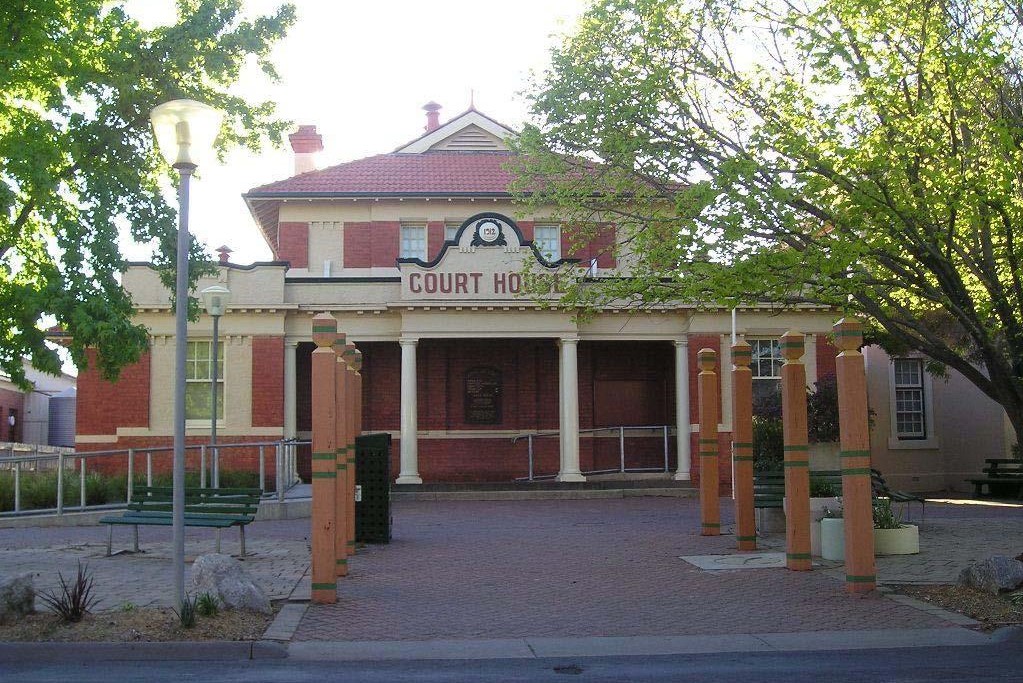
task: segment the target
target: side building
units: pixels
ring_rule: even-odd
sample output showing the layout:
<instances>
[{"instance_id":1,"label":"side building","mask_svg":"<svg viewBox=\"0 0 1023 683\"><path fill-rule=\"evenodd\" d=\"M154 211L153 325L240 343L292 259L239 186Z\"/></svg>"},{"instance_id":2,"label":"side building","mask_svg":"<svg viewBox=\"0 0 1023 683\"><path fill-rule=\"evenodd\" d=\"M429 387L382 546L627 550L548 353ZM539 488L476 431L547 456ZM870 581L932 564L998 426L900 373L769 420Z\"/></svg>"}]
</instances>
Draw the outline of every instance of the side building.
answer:
<instances>
[{"instance_id":1,"label":"side building","mask_svg":"<svg viewBox=\"0 0 1023 683\"><path fill-rule=\"evenodd\" d=\"M698 479L696 352L704 347L718 351L721 405L720 456L723 489L729 487L731 312L705 310L683 303L637 310L611 305L582 321L564 307L540 305L523 295L523 266L542 271L575 259L598 277L628 273L628 253L610 249L614 235L569 254L569 238L550 211L525 209L510 194L513 131L472 108L441 125L436 105L430 104L425 134L391 152L317 170L313 160L323 145L313 126L303 126L290 137L295 157L295 176L249 190L243 197L275 261L242 266L222 261L217 276L198 285L224 284L232 292L229 311L220 321L218 441L240 443L310 437L311 319L326 310L364 354L364 430L391 433L394 443L392 470L398 483L507 481L535 474L556 474L561 481L582 481L587 473L620 469L623 443L627 468L668 471L678 480ZM172 442L174 323L167 291L148 264L132 264L123 281L152 337L150 351L111 385L90 369L80 376L77 448L95 450L166 446ZM773 393L780 382L779 336L791 328L807 334L807 383L834 373L835 349L827 339L836 315L825 309L782 310L766 305L737 310L735 331L754 347L753 370L758 393ZM209 441L212 321L205 315L188 332L188 441ZM893 473L893 484L929 490L947 488L948 457L977 458L978 452L947 457L938 439L932 462L916 459L896 467L902 452L887 447L875 464ZM887 400L886 387L872 375L872 402ZM991 439L989 458L1007 449L1003 440ZM874 428L875 442L890 425L878 418ZM873 353L871 363L899 366ZM300 461L300 472L308 476L308 460ZM975 472L972 461L954 467ZM1001 425L998 410L985 410Z\"/></svg>"}]
</instances>

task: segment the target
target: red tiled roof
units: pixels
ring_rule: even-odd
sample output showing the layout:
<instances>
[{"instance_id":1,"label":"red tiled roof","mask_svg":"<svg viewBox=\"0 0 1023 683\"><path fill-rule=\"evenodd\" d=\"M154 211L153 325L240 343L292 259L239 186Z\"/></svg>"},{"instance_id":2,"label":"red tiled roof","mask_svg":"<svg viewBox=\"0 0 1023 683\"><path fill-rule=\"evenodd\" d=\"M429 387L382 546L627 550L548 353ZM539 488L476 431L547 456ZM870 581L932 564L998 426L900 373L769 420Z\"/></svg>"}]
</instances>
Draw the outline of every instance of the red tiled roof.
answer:
<instances>
[{"instance_id":1,"label":"red tiled roof","mask_svg":"<svg viewBox=\"0 0 1023 683\"><path fill-rule=\"evenodd\" d=\"M438 151L418 154L396 153L378 155L306 173L287 179L253 188L245 196L296 194L388 195L393 194L457 194L476 195L508 194L510 184L515 177L514 172L505 168L514 157L514 153L504 151L488 152L453 152Z\"/></svg>"}]
</instances>

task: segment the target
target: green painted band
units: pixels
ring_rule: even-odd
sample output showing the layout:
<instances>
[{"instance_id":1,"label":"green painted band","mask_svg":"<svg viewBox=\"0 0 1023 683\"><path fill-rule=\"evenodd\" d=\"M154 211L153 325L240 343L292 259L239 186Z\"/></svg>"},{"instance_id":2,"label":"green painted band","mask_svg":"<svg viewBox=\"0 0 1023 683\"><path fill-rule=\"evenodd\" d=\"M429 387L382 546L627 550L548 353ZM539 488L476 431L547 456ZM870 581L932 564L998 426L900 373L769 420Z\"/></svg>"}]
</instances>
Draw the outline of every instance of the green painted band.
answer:
<instances>
[{"instance_id":1,"label":"green painted band","mask_svg":"<svg viewBox=\"0 0 1023 683\"><path fill-rule=\"evenodd\" d=\"M705 528L720 528L720 523L711 523L705 522L700 525Z\"/></svg>"},{"instance_id":2,"label":"green painted band","mask_svg":"<svg viewBox=\"0 0 1023 683\"><path fill-rule=\"evenodd\" d=\"M843 477L848 475L853 476L858 475L867 476L871 476L871 470L868 466L868 468L844 468L841 470Z\"/></svg>"},{"instance_id":3,"label":"green painted band","mask_svg":"<svg viewBox=\"0 0 1023 683\"><path fill-rule=\"evenodd\" d=\"M336 560L336 564L339 565L347 565L347 559L345 558L340 558Z\"/></svg>"},{"instance_id":4,"label":"green painted band","mask_svg":"<svg viewBox=\"0 0 1023 683\"><path fill-rule=\"evenodd\" d=\"M809 461L786 461L782 464L784 468L794 468L809 467Z\"/></svg>"},{"instance_id":5,"label":"green painted band","mask_svg":"<svg viewBox=\"0 0 1023 683\"><path fill-rule=\"evenodd\" d=\"M312 471L311 475L313 479L336 479L336 472L333 471L327 472Z\"/></svg>"},{"instance_id":6,"label":"green painted band","mask_svg":"<svg viewBox=\"0 0 1023 683\"><path fill-rule=\"evenodd\" d=\"M734 455L732 459L736 462L753 462L756 460L755 456L739 455Z\"/></svg>"},{"instance_id":7,"label":"green painted band","mask_svg":"<svg viewBox=\"0 0 1023 683\"><path fill-rule=\"evenodd\" d=\"M846 575L846 582L851 583L876 583L876 575L863 575L859 576L855 575Z\"/></svg>"},{"instance_id":8,"label":"green painted band","mask_svg":"<svg viewBox=\"0 0 1023 683\"><path fill-rule=\"evenodd\" d=\"M347 542L346 540L346 545L350 547L354 548L355 546L356 545L354 540L348 540Z\"/></svg>"},{"instance_id":9,"label":"green painted band","mask_svg":"<svg viewBox=\"0 0 1023 683\"><path fill-rule=\"evenodd\" d=\"M736 448L752 448L754 444L751 442L733 442L733 446Z\"/></svg>"},{"instance_id":10,"label":"green painted band","mask_svg":"<svg viewBox=\"0 0 1023 683\"><path fill-rule=\"evenodd\" d=\"M755 535L751 536L738 536L737 534L736 539L739 541L754 541L758 538Z\"/></svg>"},{"instance_id":11,"label":"green painted band","mask_svg":"<svg viewBox=\"0 0 1023 683\"><path fill-rule=\"evenodd\" d=\"M312 583L311 586L312 590L332 590L336 591L337 587L336 581L335 583Z\"/></svg>"},{"instance_id":12,"label":"green painted band","mask_svg":"<svg viewBox=\"0 0 1023 683\"><path fill-rule=\"evenodd\" d=\"M842 337L862 336L862 330L835 330L833 333L835 336Z\"/></svg>"},{"instance_id":13,"label":"green painted band","mask_svg":"<svg viewBox=\"0 0 1023 683\"><path fill-rule=\"evenodd\" d=\"M331 453L313 453L311 457L313 461L314 460L328 460L332 461L335 460L335 454Z\"/></svg>"},{"instance_id":14,"label":"green painted band","mask_svg":"<svg viewBox=\"0 0 1023 683\"><path fill-rule=\"evenodd\" d=\"M718 457L718 453L716 452L700 452L700 457L712 458L716 458Z\"/></svg>"},{"instance_id":15,"label":"green painted band","mask_svg":"<svg viewBox=\"0 0 1023 683\"><path fill-rule=\"evenodd\" d=\"M797 444L789 445L787 444L783 446L783 451L808 451L810 446L803 444Z\"/></svg>"},{"instance_id":16,"label":"green painted band","mask_svg":"<svg viewBox=\"0 0 1023 683\"><path fill-rule=\"evenodd\" d=\"M840 450L840 456L844 458L847 457L869 457L871 454L870 450Z\"/></svg>"},{"instance_id":17,"label":"green painted band","mask_svg":"<svg viewBox=\"0 0 1023 683\"><path fill-rule=\"evenodd\" d=\"M350 454L347 459L347 462L352 465L354 465L356 460L356 459L354 454Z\"/></svg>"},{"instance_id":18,"label":"green painted band","mask_svg":"<svg viewBox=\"0 0 1023 683\"><path fill-rule=\"evenodd\" d=\"M733 356L752 356L752 350L747 348L734 348L733 346L732 351Z\"/></svg>"},{"instance_id":19,"label":"green painted band","mask_svg":"<svg viewBox=\"0 0 1023 683\"><path fill-rule=\"evenodd\" d=\"M313 333L336 333L337 331L336 326L332 325L313 325L312 328Z\"/></svg>"},{"instance_id":20,"label":"green painted band","mask_svg":"<svg viewBox=\"0 0 1023 683\"><path fill-rule=\"evenodd\" d=\"M781 342L781 348L798 349L805 349L805 341L795 341L793 342Z\"/></svg>"},{"instance_id":21,"label":"green painted band","mask_svg":"<svg viewBox=\"0 0 1023 683\"><path fill-rule=\"evenodd\" d=\"M345 462L338 462L336 466L337 471L342 471L347 469L347 463Z\"/></svg>"},{"instance_id":22,"label":"green painted band","mask_svg":"<svg viewBox=\"0 0 1023 683\"><path fill-rule=\"evenodd\" d=\"M811 553L786 553L787 559L798 560L811 560L812 558Z\"/></svg>"},{"instance_id":23,"label":"green painted band","mask_svg":"<svg viewBox=\"0 0 1023 683\"><path fill-rule=\"evenodd\" d=\"M703 444L714 444L716 445L718 441L716 438L700 438L699 440L698 438L698 443Z\"/></svg>"}]
</instances>

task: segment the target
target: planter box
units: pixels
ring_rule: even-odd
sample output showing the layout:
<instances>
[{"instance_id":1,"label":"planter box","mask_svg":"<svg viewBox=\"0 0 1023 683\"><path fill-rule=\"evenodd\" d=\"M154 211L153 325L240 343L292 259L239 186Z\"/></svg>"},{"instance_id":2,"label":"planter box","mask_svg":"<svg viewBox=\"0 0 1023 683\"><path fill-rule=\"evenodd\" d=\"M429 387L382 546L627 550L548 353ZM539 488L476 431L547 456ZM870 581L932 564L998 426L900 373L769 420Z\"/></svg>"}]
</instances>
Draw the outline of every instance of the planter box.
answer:
<instances>
[{"instance_id":1,"label":"planter box","mask_svg":"<svg viewBox=\"0 0 1023 683\"><path fill-rule=\"evenodd\" d=\"M809 499L810 503L810 527L811 555L815 557L821 557L821 533L819 521L823 518L825 509L828 508L833 510L840 507L840 498L836 497L813 497ZM785 516L783 515L780 521L781 525L780 532L785 532ZM783 502L783 510L787 515L787 497Z\"/></svg>"},{"instance_id":2,"label":"planter box","mask_svg":"<svg viewBox=\"0 0 1023 683\"><path fill-rule=\"evenodd\" d=\"M821 442L809 444L809 462L811 471L830 471L841 470L840 443L836 442Z\"/></svg>"},{"instance_id":3,"label":"planter box","mask_svg":"<svg viewBox=\"0 0 1023 683\"><path fill-rule=\"evenodd\" d=\"M919 553L919 528L915 525L904 524L898 529L874 529L874 536L875 556L914 554ZM827 518L821 520L821 556L825 559L844 562L844 520L840 518Z\"/></svg>"}]
</instances>

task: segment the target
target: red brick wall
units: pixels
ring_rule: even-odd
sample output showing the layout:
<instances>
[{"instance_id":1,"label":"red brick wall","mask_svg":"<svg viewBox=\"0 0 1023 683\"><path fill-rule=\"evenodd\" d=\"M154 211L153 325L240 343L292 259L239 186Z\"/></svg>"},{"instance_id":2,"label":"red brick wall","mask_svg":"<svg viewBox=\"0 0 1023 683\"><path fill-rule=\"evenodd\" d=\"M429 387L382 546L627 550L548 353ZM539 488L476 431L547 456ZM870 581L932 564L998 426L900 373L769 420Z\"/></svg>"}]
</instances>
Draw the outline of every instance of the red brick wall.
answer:
<instances>
[{"instance_id":1,"label":"red brick wall","mask_svg":"<svg viewBox=\"0 0 1023 683\"><path fill-rule=\"evenodd\" d=\"M24 401L24 394L15 390L0 389L0 441L20 442L22 433L22 425L25 418ZM8 419L13 408L17 423L11 428Z\"/></svg>"},{"instance_id":2,"label":"red brick wall","mask_svg":"<svg viewBox=\"0 0 1023 683\"><path fill-rule=\"evenodd\" d=\"M367 268L371 266L372 248L372 222L345 222L343 228L343 266L347 268Z\"/></svg>"},{"instance_id":3,"label":"red brick wall","mask_svg":"<svg viewBox=\"0 0 1023 683\"><path fill-rule=\"evenodd\" d=\"M535 221L522 221L520 222L516 222L523 236L523 241L531 242L534 238Z\"/></svg>"},{"instance_id":4,"label":"red brick wall","mask_svg":"<svg viewBox=\"0 0 1023 683\"><path fill-rule=\"evenodd\" d=\"M400 230L400 224L396 221L392 222L374 221L372 225L371 244L371 266L378 267L395 267L399 252Z\"/></svg>"},{"instance_id":5,"label":"red brick wall","mask_svg":"<svg viewBox=\"0 0 1023 683\"><path fill-rule=\"evenodd\" d=\"M444 241L445 225L443 221L432 221L427 224L427 261L432 260L439 254Z\"/></svg>"},{"instance_id":6,"label":"red brick wall","mask_svg":"<svg viewBox=\"0 0 1023 683\"><path fill-rule=\"evenodd\" d=\"M284 420L284 338L279 336L272 337L254 337L252 341L252 427L283 427Z\"/></svg>"},{"instance_id":7,"label":"red brick wall","mask_svg":"<svg viewBox=\"0 0 1023 683\"><path fill-rule=\"evenodd\" d=\"M816 362L817 378L836 375L836 358L839 350L832 344L830 339L824 335L818 335L816 338Z\"/></svg>"},{"instance_id":8,"label":"red brick wall","mask_svg":"<svg viewBox=\"0 0 1023 683\"><path fill-rule=\"evenodd\" d=\"M95 351L88 352L89 366L78 374L77 387L76 435L115 434L117 427L145 427L149 425L151 357L148 351L143 354L138 363L123 368L117 382L108 382L102 379L96 360Z\"/></svg>"},{"instance_id":9,"label":"red brick wall","mask_svg":"<svg viewBox=\"0 0 1023 683\"><path fill-rule=\"evenodd\" d=\"M292 268L308 268L308 252L309 224L304 222L281 222L278 227L279 241L277 258L289 262Z\"/></svg>"}]
</instances>

